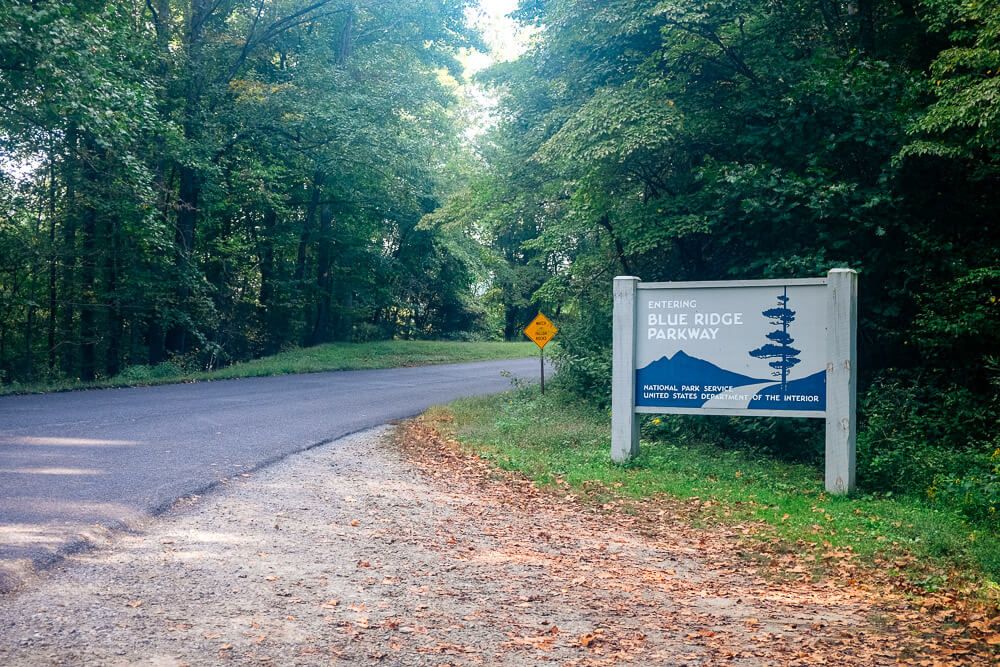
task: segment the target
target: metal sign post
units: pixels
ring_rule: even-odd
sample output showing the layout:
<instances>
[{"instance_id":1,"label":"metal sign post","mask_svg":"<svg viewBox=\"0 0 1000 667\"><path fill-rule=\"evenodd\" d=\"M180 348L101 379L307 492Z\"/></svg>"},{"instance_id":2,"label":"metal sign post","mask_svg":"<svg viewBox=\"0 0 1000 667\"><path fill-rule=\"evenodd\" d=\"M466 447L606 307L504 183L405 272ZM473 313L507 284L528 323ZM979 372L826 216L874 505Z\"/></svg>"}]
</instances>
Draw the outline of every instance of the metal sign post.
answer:
<instances>
[{"instance_id":1,"label":"metal sign post","mask_svg":"<svg viewBox=\"0 0 1000 667\"><path fill-rule=\"evenodd\" d=\"M540 348L540 390L541 394L544 394L545 388L544 359L544 348Z\"/></svg>"},{"instance_id":2,"label":"metal sign post","mask_svg":"<svg viewBox=\"0 0 1000 667\"><path fill-rule=\"evenodd\" d=\"M833 493L849 493L855 486L857 273L850 269L833 269L826 278L706 282L643 283L633 276L618 277L614 280L612 422L612 459L621 463L639 454L638 413L821 418L826 419L826 489Z\"/></svg>"}]
</instances>

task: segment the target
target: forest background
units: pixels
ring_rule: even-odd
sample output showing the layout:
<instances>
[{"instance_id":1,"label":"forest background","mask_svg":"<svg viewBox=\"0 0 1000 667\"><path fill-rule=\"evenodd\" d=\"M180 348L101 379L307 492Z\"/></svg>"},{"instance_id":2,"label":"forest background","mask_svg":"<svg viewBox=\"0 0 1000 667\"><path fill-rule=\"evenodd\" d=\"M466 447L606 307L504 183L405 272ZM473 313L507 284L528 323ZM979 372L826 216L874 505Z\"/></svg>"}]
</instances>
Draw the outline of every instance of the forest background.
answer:
<instances>
[{"instance_id":1,"label":"forest background","mask_svg":"<svg viewBox=\"0 0 1000 667\"><path fill-rule=\"evenodd\" d=\"M540 307L560 325L559 383L605 407L610 383L610 283L617 273L653 280L807 277L844 265L861 273L859 482L865 490L919 493L961 509L973 520L1000 527L1000 246L995 228L1000 208L1000 9L993 0L523 0L513 16L532 36L525 52L478 75L496 101L486 133L469 132L477 113L463 89L462 57L485 46L469 20L478 4L464 0L5 0L0 6L0 379L4 384L113 377L132 367L213 368L299 346L396 338L514 338ZM671 437L703 437L788 458L817 460L822 436L808 424L792 421L670 419Z\"/></svg>"}]
</instances>

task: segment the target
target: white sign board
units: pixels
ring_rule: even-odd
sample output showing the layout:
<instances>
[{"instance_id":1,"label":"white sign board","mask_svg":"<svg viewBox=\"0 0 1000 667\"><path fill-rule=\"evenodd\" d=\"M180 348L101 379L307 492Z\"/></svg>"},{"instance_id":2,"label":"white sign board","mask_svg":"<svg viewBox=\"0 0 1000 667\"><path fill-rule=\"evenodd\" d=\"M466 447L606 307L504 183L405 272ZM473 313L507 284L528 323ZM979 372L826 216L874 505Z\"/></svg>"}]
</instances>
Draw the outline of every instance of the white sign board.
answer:
<instances>
[{"instance_id":1,"label":"white sign board","mask_svg":"<svg viewBox=\"0 0 1000 667\"><path fill-rule=\"evenodd\" d=\"M641 283L637 278L621 277L615 280L615 338L613 392L613 459L625 461L638 453L637 413L810 417L827 419L827 489L837 492L851 491L854 481L854 425L856 273L838 268L825 278L691 283Z\"/></svg>"},{"instance_id":2,"label":"white sign board","mask_svg":"<svg viewBox=\"0 0 1000 667\"><path fill-rule=\"evenodd\" d=\"M666 287L653 283L639 284L636 299L638 334L636 342L636 407L650 412L689 413L723 410L728 414L816 417L825 417L826 388L826 288L824 280L794 281L772 286L704 287Z\"/></svg>"}]
</instances>

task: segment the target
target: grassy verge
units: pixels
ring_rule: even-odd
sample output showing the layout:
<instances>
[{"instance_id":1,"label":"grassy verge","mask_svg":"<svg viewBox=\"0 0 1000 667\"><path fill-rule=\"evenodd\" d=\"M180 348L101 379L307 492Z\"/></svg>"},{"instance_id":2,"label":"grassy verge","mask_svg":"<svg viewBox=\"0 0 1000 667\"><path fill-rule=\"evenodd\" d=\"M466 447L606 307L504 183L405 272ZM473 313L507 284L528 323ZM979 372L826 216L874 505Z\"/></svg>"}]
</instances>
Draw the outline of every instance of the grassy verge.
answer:
<instances>
[{"instance_id":1,"label":"grassy verge","mask_svg":"<svg viewBox=\"0 0 1000 667\"><path fill-rule=\"evenodd\" d=\"M627 467L612 464L609 457L609 416L554 392L541 396L531 387L501 397L466 399L437 410L443 426L464 445L501 468L523 473L542 486L560 484L603 504L612 498L642 499L677 498L698 509L692 516L695 521L734 523L754 522L757 528L750 537L791 551L825 553L849 551L856 562L875 566L890 574L903 574L922 589L932 591L958 577L995 605L1000 577L1000 537L920 498L860 496L845 498L826 495L819 470L707 445L683 446L656 438L659 427L649 419L645 425L642 455Z\"/></svg>"},{"instance_id":2,"label":"grassy verge","mask_svg":"<svg viewBox=\"0 0 1000 667\"><path fill-rule=\"evenodd\" d=\"M537 354L537 347L532 343L421 341L381 341L368 343L336 343L286 351L275 355L207 372L188 372L169 362L154 366L135 366L114 377L87 383L71 380L25 385L16 384L0 387L0 395L81 389L135 386L266 376L340 370L371 369L449 363L496 360L526 357Z\"/></svg>"}]
</instances>

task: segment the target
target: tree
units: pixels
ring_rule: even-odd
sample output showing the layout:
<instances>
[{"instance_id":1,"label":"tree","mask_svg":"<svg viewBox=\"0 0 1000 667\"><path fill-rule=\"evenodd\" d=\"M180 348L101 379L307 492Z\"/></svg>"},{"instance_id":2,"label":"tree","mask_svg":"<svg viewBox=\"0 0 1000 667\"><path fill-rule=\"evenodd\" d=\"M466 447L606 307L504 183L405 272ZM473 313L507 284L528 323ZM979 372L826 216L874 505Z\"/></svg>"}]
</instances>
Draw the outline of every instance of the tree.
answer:
<instances>
[{"instance_id":1,"label":"tree","mask_svg":"<svg viewBox=\"0 0 1000 667\"><path fill-rule=\"evenodd\" d=\"M769 367L775 369L771 374L780 378L782 395L786 394L789 370L801 362L797 356L801 351L791 346L794 340L788 332L788 327L795 319L795 311L788 308L787 288L784 293L777 297L778 305L762 312L763 316L769 319L772 325L782 327L765 335L772 342L750 351L748 355L762 359L776 359L769 363Z\"/></svg>"},{"instance_id":2,"label":"tree","mask_svg":"<svg viewBox=\"0 0 1000 667\"><path fill-rule=\"evenodd\" d=\"M5 383L48 376L90 379L114 375L129 365L166 363L203 368L273 352L289 345L401 335L436 336L475 326L469 266L452 231L420 224L455 180L455 155L463 150L456 127L456 93L443 72L458 73L457 51L478 43L464 21L467 1L405 0L388 12L378 0L237 0L223 3L192 0L16 1L0 4L0 201L11 203L0 227L0 365Z\"/></svg>"}]
</instances>

